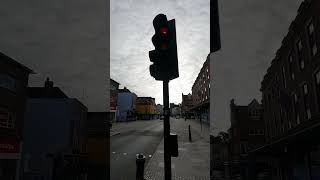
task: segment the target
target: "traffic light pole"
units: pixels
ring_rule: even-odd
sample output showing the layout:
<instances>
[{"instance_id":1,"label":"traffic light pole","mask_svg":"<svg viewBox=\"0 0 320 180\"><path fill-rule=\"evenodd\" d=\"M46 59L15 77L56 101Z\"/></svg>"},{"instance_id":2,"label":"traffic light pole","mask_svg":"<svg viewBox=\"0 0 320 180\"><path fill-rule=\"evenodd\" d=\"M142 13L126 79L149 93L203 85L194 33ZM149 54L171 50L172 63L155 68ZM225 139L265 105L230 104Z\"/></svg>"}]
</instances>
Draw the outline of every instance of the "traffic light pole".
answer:
<instances>
[{"instance_id":1,"label":"traffic light pole","mask_svg":"<svg viewBox=\"0 0 320 180\"><path fill-rule=\"evenodd\" d=\"M170 126L169 107L169 80L164 80L163 83L163 94L164 112L164 164L165 176L165 180L171 180L171 162L170 145Z\"/></svg>"}]
</instances>

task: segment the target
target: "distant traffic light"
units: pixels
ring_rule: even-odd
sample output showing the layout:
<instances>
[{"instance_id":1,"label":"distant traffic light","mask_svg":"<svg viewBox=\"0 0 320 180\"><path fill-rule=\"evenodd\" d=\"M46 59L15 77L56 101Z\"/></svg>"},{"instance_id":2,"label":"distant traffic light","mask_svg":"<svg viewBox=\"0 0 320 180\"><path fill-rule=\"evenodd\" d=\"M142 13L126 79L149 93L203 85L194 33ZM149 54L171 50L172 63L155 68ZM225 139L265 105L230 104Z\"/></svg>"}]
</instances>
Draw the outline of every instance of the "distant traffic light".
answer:
<instances>
[{"instance_id":1,"label":"distant traffic light","mask_svg":"<svg viewBox=\"0 0 320 180\"><path fill-rule=\"evenodd\" d=\"M177 48L176 41L175 19L168 21L166 16L163 14L159 14L153 19L153 24L155 31L155 33L152 38L152 42L155 47L155 50L149 51L149 55L150 61L154 63L150 67L150 74L157 80L171 80L179 77L178 68Z\"/></svg>"}]
</instances>

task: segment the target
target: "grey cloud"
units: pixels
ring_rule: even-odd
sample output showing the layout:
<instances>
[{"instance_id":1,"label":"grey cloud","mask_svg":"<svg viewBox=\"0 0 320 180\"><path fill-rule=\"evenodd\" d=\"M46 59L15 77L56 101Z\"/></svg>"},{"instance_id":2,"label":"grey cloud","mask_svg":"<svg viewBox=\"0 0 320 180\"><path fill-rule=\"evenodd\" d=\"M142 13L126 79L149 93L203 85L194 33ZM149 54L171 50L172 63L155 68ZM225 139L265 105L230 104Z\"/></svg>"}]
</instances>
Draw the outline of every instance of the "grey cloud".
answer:
<instances>
[{"instance_id":1,"label":"grey cloud","mask_svg":"<svg viewBox=\"0 0 320 180\"><path fill-rule=\"evenodd\" d=\"M153 49L151 38L154 32L152 22L155 15L159 13L165 13L169 19L176 18L177 38L179 59L180 77L170 83L170 90L171 92L170 101L177 103L181 102L181 93L185 94L191 92L191 87L209 51L209 13L205 14L209 10L209 1L205 0L199 1L184 1L180 0L172 1L164 1L160 2L147 0L143 1L123 1L121 2L113 0L111 3L112 16L111 14L111 76L118 80L120 83L136 92L139 96L151 96L155 97L157 103L162 103L162 91L161 82L157 82L149 75L149 68L150 62L148 56L148 51ZM192 19L196 20L192 26ZM201 64L194 66L197 62ZM206 8L207 10L201 10Z\"/></svg>"},{"instance_id":2,"label":"grey cloud","mask_svg":"<svg viewBox=\"0 0 320 180\"><path fill-rule=\"evenodd\" d=\"M230 99L235 98L237 104L244 105L248 104L253 98L261 100L260 85L262 78L275 55L276 51L280 46L283 38L287 32L290 24L296 15L297 9L302 0L296 1L275 1L249 0L233 1L228 0L224 1L220 1L220 22L221 28L222 50L211 56L213 75L211 81L212 87L211 91L213 103L211 107L212 117L212 133L215 134L222 130L226 131L230 124L229 103Z\"/></svg>"}]
</instances>

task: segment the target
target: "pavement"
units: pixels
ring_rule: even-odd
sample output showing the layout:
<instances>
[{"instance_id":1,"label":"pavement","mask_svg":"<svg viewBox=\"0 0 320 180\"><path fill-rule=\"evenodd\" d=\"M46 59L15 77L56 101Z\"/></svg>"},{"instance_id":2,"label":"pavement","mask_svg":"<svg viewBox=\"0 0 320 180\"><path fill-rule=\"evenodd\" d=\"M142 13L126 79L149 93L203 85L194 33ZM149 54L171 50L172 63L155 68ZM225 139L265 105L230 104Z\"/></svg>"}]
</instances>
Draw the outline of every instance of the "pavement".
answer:
<instances>
[{"instance_id":1,"label":"pavement","mask_svg":"<svg viewBox=\"0 0 320 180\"><path fill-rule=\"evenodd\" d=\"M110 142L110 174L111 180L131 180L136 179L135 174L136 176L136 154L143 153L146 157L146 164L148 162L156 150L158 146L162 139L163 133L163 125L162 121L158 120L151 120L145 121L139 120L126 123L115 123L112 127L110 133L111 133Z\"/></svg>"},{"instance_id":2,"label":"pavement","mask_svg":"<svg viewBox=\"0 0 320 180\"><path fill-rule=\"evenodd\" d=\"M193 119L185 121L184 119L177 119L171 118L170 123L172 133L176 133L178 136L178 144L179 156L171 158L172 176L172 180L210 180L210 138L209 133L210 129L209 125L203 125L201 130L201 125L198 120L193 120ZM151 158L148 162L145 169L145 180L164 180L164 162L163 145L164 141L162 139L155 152ZM191 127L192 142L189 142L188 129L189 124Z\"/></svg>"}]
</instances>

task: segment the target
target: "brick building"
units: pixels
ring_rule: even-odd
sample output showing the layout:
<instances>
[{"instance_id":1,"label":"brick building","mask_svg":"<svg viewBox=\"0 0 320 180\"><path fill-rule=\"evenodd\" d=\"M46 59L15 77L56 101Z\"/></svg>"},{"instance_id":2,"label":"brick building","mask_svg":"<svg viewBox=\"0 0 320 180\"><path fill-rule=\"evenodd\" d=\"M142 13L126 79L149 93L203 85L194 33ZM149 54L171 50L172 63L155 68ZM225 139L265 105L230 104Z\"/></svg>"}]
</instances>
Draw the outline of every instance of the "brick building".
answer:
<instances>
[{"instance_id":1,"label":"brick building","mask_svg":"<svg viewBox=\"0 0 320 180\"><path fill-rule=\"evenodd\" d=\"M119 88L120 83L119 83L116 81L112 79L110 79L110 120L111 122L115 122L116 120L117 107L117 103Z\"/></svg>"},{"instance_id":2,"label":"brick building","mask_svg":"<svg viewBox=\"0 0 320 180\"><path fill-rule=\"evenodd\" d=\"M210 123L209 119L210 93L210 58L208 54L207 58L202 67L192 87L193 106L191 110L200 117L203 122Z\"/></svg>"},{"instance_id":3,"label":"brick building","mask_svg":"<svg viewBox=\"0 0 320 180\"><path fill-rule=\"evenodd\" d=\"M193 106L193 101L192 96L190 93L187 95L182 94L181 112L181 115L185 117L188 117L193 113L190 111Z\"/></svg>"},{"instance_id":4,"label":"brick building","mask_svg":"<svg viewBox=\"0 0 320 180\"><path fill-rule=\"evenodd\" d=\"M255 150L251 153L253 157L266 156L270 159L270 167L271 179L320 179L320 168L319 164L320 160L319 143L318 139L320 135L320 64L320 1L316 0L306 0L300 5L296 18L291 24L288 33L283 40L281 46L267 71L261 84L262 100L263 104L266 135L266 144L262 147Z\"/></svg>"},{"instance_id":5,"label":"brick building","mask_svg":"<svg viewBox=\"0 0 320 180\"><path fill-rule=\"evenodd\" d=\"M230 164L230 156L229 145L230 147L229 139L230 141L229 133L223 132L219 132L219 134L215 136L211 135L210 138L210 175L211 179L217 179L226 180L231 178L230 169L231 171Z\"/></svg>"},{"instance_id":6,"label":"brick building","mask_svg":"<svg viewBox=\"0 0 320 180\"><path fill-rule=\"evenodd\" d=\"M27 96L27 90L29 74L34 72L33 71L9 57L4 54L0 53L0 179L11 180L19 178L19 164L21 160L21 152L23 140L22 132L24 123L24 119L25 107Z\"/></svg>"},{"instance_id":7,"label":"brick building","mask_svg":"<svg viewBox=\"0 0 320 180\"><path fill-rule=\"evenodd\" d=\"M264 132L264 122L262 118L262 105L255 99L252 100L249 105L245 106L236 105L233 98L230 103L230 109L231 125L229 131L230 136L229 145L229 152L231 168L230 172L232 177L240 176L242 180L248 178L248 151L254 149L263 145L265 141Z\"/></svg>"},{"instance_id":8,"label":"brick building","mask_svg":"<svg viewBox=\"0 0 320 180\"><path fill-rule=\"evenodd\" d=\"M148 119L150 120L156 118L156 109L155 98L149 97L137 97L136 104L136 112L139 120L144 119Z\"/></svg>"}]
</instances>

